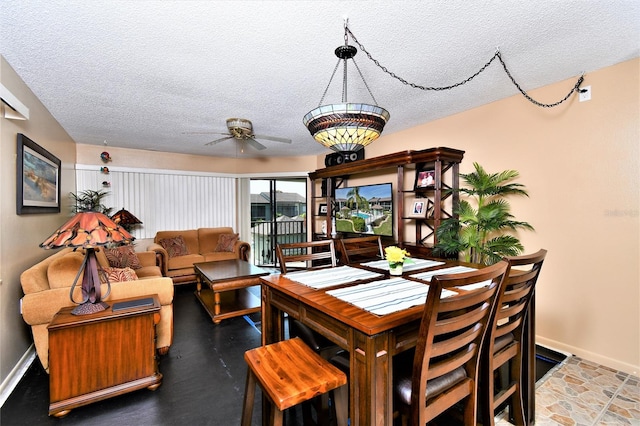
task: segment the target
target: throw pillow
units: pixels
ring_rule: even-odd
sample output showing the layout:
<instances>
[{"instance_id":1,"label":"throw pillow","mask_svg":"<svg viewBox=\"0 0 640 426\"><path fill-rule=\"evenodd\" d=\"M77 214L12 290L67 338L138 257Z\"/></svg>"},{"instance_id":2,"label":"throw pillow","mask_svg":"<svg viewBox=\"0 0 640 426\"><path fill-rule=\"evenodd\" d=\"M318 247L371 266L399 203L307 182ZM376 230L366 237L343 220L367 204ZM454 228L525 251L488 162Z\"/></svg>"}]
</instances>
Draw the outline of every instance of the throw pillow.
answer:
<instances>
[{"instance_id":1,"label":"throw pillow","mask_svg":"<svg viewBox=\"0 0 640 426\"><path fill-rule=\"evenodd\" d=\"M122 268L118 268L112 267L104 269L104 276L101 276L101 281L105 282L104 277L105 275L111 283L116 282L120 282L133 281L138 279L138 278L134 270L128 267Z\"/></svg>"},{"instance_id":2,"label":"throw pillow","mask_svg":"<svg viewBox=\"0 0 640 426\"><path fill-rule=\"evenodd\" d=\"M218 242L216 247L214 251L217 252L234 252L234 247L239 237L239 233L224 233L219 235Z\"/></svg>"},{"instance_id":3,"label":"throw pillow","mask_svg":"<svg viewBox=\"0 0 640 426\"><path fill-rule=\"evenodd\" d=\"M167 251L170 258L180 256L188 255L189 253L185 242L182 236L178 234L178 236L171 238L167 238L159 240L158 243Z\"/></svg>"},{"instance_id":4,"label":"throw pillow","mask_svg":"<svg viewBox=\"0 0 640 426\"><path fill-rule=\"evenodd\" d=\"M128 245L126 246L122 246L115 248L105 248L105 254L109 262L109 266L116 268L124 268L129 267L133 269L140 269L142 266L132 246Z\"/></svg>"}]
</instances>

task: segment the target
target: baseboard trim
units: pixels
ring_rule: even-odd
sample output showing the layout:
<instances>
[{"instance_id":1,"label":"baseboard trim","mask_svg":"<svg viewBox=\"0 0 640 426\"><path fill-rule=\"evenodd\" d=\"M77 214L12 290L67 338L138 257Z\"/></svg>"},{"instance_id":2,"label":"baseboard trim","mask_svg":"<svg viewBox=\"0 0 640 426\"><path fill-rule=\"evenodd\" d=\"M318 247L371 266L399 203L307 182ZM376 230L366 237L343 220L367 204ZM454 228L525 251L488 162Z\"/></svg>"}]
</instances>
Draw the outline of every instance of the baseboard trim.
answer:
<instances>
[{"instance_id":1,"label":"baseboard trim","mask_svg":"<svg viewBox=\"0 0 640 426\"><path fill-rule=\"evenodd\" d=\"M34 345L32 344L0 385L0 407L2 407L30 366L35 359L36 355Z\"/></svg>"},{"instance_id":2,"label":"baseboard trim","mask_svg":"<svg viewBox=\"0 0 640 426\"><path fill-rule=\"evenodd\" d=\"M556 341L536 336L536 343L561 353L566 353L575 355L585 360L606 366L613 369L618 370L637 377L639 377L640 365L634 365L615 359L611 358L592 352Z\"/></svg>"}]
</instances>

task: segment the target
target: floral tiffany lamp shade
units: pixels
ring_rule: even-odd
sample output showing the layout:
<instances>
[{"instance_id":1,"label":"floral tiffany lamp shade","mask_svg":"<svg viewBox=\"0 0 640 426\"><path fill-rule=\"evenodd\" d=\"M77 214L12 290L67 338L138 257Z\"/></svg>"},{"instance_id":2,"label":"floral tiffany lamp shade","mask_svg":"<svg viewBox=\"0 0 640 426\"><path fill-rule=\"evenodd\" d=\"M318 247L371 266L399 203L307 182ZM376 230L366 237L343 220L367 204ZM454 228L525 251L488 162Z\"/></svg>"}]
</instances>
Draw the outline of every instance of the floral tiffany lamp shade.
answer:
<instances>
[{"instance_id":1,"label":"floral tiffany lamp shade","mask_svg":"<svg viewBox=\"0 0 640 426\"><path fill-rule=\"evenodd\" d=\"M80 212L63 225L39 246L46 249L65 247L85 248L85 257L81 267L77 274L70 291L70 297L72 302L79 305L71 312L75 315L84 315L99 312L108 308L108 304L101 301L101 285L98 270L98 264L95 252L99 246L112 245L123 245L131 243L134 238L124 229L118 225L105 215L97 212ZM76 302L73 297L74 290L81 274L82 274L82 302ZM107 279L108 290L104 297L108 296L110 292L110 284Z\"/></svg>"}]
</instances>

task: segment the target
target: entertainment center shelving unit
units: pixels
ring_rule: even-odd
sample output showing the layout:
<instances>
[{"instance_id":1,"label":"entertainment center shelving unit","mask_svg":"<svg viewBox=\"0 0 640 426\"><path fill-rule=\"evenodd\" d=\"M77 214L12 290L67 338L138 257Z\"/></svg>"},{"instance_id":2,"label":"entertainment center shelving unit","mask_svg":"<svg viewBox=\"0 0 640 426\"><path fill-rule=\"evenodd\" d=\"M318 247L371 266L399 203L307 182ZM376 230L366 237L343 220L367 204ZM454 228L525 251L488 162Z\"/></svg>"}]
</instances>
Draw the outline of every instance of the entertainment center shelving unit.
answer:
<instances>
[{"instance_id":1,"label":"entertainment center shelving unit","mask_svg":"<svg viewBox=\"0 0 640 426\"><path fill-rule=\"evenodd\" d=\"M459 196L456 191L459 187L459 165L463 159L464 151L443 147L439 147L418 151L410 150L319 169L309 174L311 182L311 197L308 211L311 217L311 231L314 240L328 238L332 232L332 206L336 188L346 187L348 180L351 176L383 172L392 173L396 168L396 177L393 183L395 195L394 203L395 207L396 241L385 241L385 245L396 244L414 254L431 255L433 245L437 243L435 232L443 220L453 215L453 211L459 205ZM433 204L433 212L425 218L412 218L406 204L412 198L419 199L429 199ZM417 188L415 184L417 171L435 170L435 184L426 188ZM415 239L405 239L405 227L412 222L415 227ZM328 206L326 213L320 215L319 210L320 203ZM326 232L321 232L323 220L326 222ZM407 176L412 176L410 182Z\"/></svg>"}]
</instances>

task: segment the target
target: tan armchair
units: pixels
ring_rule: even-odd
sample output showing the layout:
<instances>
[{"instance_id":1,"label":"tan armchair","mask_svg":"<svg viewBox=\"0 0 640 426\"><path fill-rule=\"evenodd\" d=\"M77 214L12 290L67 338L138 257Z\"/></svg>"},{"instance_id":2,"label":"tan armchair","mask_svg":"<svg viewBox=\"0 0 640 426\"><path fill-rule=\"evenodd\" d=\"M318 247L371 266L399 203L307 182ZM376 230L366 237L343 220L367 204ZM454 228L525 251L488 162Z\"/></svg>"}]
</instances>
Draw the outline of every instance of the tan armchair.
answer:
<instances>
[{"instance_id":1,"label":"tan armchair","mask_svg":"<svg viewBox=\"0 0 640 426\"><path fill-rule=\"evenodd\" d=\"M36 351L44 369L48 372L48 354L49 344L47 327L57 312L64 307L73 306L70 297L70 288L84 258L84 253L80 250L74 252L71 248L63 248L22 273L20 279L24 295L21 301L21 311L24 321L31 326ZM136 253L142 267L134 270L139 279L133 281L111 282L111 293L103 300L109 304L120 299L157 294L161 305L160 320L156 327L156 346L160 354L167 353L172 343L173 333L173 300L174 288L171 280L161 276L160 270L156 265L156 257L154 252ZM100 250L97 257L102 267L109 266L104 253ZM74 293L74 300L81 300L81 286L77 286ZM102 285L102 295L106 294L107 286Z\"/></svg>"}]
</instances>

